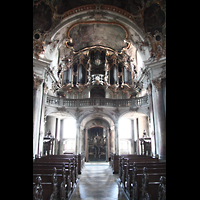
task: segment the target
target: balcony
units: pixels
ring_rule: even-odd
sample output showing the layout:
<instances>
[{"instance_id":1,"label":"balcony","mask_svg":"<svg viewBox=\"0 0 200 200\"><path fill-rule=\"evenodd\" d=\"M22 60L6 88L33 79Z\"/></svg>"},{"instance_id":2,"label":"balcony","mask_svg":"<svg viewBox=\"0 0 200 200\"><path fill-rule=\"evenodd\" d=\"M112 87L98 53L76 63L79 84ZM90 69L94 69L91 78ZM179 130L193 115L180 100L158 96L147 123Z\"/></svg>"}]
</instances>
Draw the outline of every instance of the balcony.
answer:
<instances>
[{"instance_id":1,"label":"balcony","mask_svg":"<svg viewBox=\"0 0 200 200\"><path fill-rule=\"evenodd\" d=\"M96 98L78 99L65 99L57 97L47 96L46 103L46 105L58 107L63 107L63 106L67 108L80 107L89 107L93 106L106 107L130 107L134 108L135 107L139 107L144 106L149 104L148 101L148 95L144 95L146 96L130 99L112 99L106 98L104 99L100 98Z\"/></svg>"}]
</instances>

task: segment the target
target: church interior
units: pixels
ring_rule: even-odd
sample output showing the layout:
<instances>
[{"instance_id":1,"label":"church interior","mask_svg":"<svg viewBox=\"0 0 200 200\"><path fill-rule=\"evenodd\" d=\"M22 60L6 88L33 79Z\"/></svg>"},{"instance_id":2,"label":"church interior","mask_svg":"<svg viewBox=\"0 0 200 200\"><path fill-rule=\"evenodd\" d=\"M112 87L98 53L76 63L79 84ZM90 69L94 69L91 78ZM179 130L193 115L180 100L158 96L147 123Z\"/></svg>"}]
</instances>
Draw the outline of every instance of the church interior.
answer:
<instances>
[{"instance_id":1,"label":"church interior","mask_svg":"<svg viewBox=\"0 0 200 200\"><path fill-rule=\"evenodd\" d=\"M70 199L74 200L83 199L150 199L166 199L166 0L75 0L33 0L33 199Z\"/></svg>"}]
</instances>

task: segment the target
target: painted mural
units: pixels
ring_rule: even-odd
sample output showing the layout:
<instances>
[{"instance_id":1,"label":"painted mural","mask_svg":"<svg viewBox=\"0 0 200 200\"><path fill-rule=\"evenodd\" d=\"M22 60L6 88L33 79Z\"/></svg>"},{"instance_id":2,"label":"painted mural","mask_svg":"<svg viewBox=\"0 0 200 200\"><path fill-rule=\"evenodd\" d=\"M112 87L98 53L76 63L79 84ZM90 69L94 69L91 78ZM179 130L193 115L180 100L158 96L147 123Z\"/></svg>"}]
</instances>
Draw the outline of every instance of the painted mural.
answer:
<instances>
[{"instance_id":1,"label":"painted mural","mask_svg":"<svg viewBox=\"0 0 200 200\"><path fill-rule=\"evenodd\" d=\"M78 51L86 47L90 47L95 45L99 45L112 48L117 50L120 51L125 47L127 46L124 40L126 38L126 34L125 30L121 27L117 25L109 24L78 24L71 29L69 33L70 38L72 38L73 42L73 47L75 51Z\"/></svg>"}]
</instances>

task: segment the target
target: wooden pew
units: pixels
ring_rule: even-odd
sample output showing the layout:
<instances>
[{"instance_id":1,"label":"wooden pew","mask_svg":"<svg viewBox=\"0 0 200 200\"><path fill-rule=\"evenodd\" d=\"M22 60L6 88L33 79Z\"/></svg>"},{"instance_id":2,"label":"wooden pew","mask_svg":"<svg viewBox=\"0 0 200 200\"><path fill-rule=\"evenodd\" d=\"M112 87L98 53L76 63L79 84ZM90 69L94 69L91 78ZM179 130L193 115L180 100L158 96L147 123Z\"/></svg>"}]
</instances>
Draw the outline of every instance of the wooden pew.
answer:
<instances>
[{"instance_id":1,"label":"wooden pew","mask_svg":"<svg viewBox=\"0 0 200 200\"><path fill-rule=\"evenodd\" d=\"M48 182L42 182L42 180L41 176L36 176L35 178L35 182L33 182L33 199L41 199L46 200L53 199L57 199L59 198L58 194L57 185L58 187L57 176L57 172L55 167L53 170L53 172L49 178L46 178L46 181Z\"/></svg>"},{"instance_id":2,"label":"wooden pew","mask_svg":"<svg viewBox=\"0 0 200 200\"><path fill-rule=\"evenodd\" d=\"M134 166L132 177L131 190L129 190L129 197L135 199L136 199L140 197L144 198L158 199L158 187L160 183L160 177L162 176L166 176L166 171L159 173L156 172L156 170L147 169L146 167L143 168L143 172L142 174L137 172L137 168L135 167ZM127 193L128 195L128 191L126 191ZM148 170L148 174L147 172Z\"/></svg>"},{"instance_id":3,"label":"wooden pew","mask_svg":"<svg viewBox=\"0 0 200 200\"><path fill-rule=\"evenodd\" d=\"M64 158L59 157L61 156L60 154L58 158L57 155L52 155L44 157L43 157L36 159L35 163L52 163L53 166L53 164L57 164L61 163L59 164L65 163L67 167L67 164L70 169L71 167L71 175L73 186L74 188L74 184L77 183L78 179L78 169L77 158L76 160L73 156L73 158L69 158L63 157Z\"/></svg>"},{"instance_id":4,"label":"wooden pew","mask_svg":"<svg viewBox=\"0 0 200 200\"><path fill-rule=\"evenodd\" d=\"M51 173L53 167L56 167L57 169L57 173L62 174L63 174L63 170L65 174L65 182L67 185L67 191L68 197L70 194L72 189L73 190L75 186L75 177L73 171L71 171L71 167L67 167L69 166L65 164L67 163L54 163L44 162L40 162L38 163L34 163L33 166L33 174L47 174Z\"/></svg>"},{"instance_id":5,"label":"wooden pew","mask_svg":"<svg viewBox=\"0 0 200 200\"><path fill-rule=\"evenodd\" d=\"M122 186L124 187L125 180L126 181L128 180L126 179L128 170L130 163L138 162L142 162L145 163L150 162L157 163L158 161L158 159L157 158L153 158L149 156L139 155L125 155L129 158L125 158L124 155L119 158L119 177L123 185Z\"/></svg>"},{"instance_id":6,"label":"wooden pew","mask_svg":"<svg viewBox=\"0 0 200 200\"><path fill-rule=\"evenodd\" d=\"M159 197L166 197L166 190L165 183L166 178L162 178L165 176L161 176L157 174L153 173L149 173L148 169L144 167L142 179L142 199L144 199L146 198L150 200L158 200ZM162 195L159 191L163 192L162 191L162 186L164 188L163 191L165 191ZM148 172L147 174L147 170L148 171ZM158 188L160 188L161 186L161 189Z\"/></svg>"},{"instance_id":7,"label":"wooden pew","mask_svg":"<svg viewBox=\"0 0 200 200\"><path fill-rule=\"evenodd\" d=\"M72 154L57 155L53 155L43 156L40 158L36 158L36 163L38 160L49 159L71 159L75 158L77 165L78 174L81 174L81 171L84 166L85 162L85 152L82 152L82 153L78 155Z\"/></svg>"},{"instance_id":8,"label":"wooden pew","mask_svg":"<svg viewBox=\"0 0 200 200\"><path fill-rule=\"evenodd\" d=\"M148 168L148 173L150 174L151 182L152 182L150 186L148 187L157 187L159 186L159 182L158 180L161 176L165 176L166 174L166 163L164 162L160 162L157 158L153 158L149 156L141 155L132 155L128 154L130 155L121 155L119 158L119 183L129 198L137 199L140 195L141 197L142 188L142 184L143 168L146 167ZM144 193L148 196L150 194L148 193ZM156 192L157 196L158 194L158 189ZM151 195L155 196L155 193ZM134 170L134 166L135 168L135 173Z\"/></svg>"},{"instance_id":9,"label":"wooden pew","mask_svg":"<svg viewBox=\"0 0 200 200\"><path fill-rule=\"evenodd\" d=\"M60 199L68 197L71 195L71 185L72 185L69 177L69 172L65 168L65 166L63 166L62 169L56 169L57 186L58 196L60 196ZM42 166L44 167L38 166L34 166L33 169L33 181L34 179L34 178L40 176L42 179L43 180L42 185L43 183L44 182L51 182L52 178L52 172L55 167L53 169L52 166ZM68 173L66 173L67 171Z\"/></svg>"},{"instance_id":10,"label":"wooden pew","mask_svg":"<svg viewBox=\"0 0 200 200\"><path fill-rule=\"evenodd\" d=\"M119 172L119 155L118 155L111 153L110 155L110 159L109 163L111 168L112 168L113 174L118 174Z\"/></svg>"},{"instance_id":11,"label":"wooden pew","mask_svg":"<svg viewBox=\"0 0 200 200\"><path fill-rule=\"evenodd\" d=\"M79 159L76 155L72 154L58 155L52 155L44 156L40 158L36 158L34 162L33 163L33 179L34 181L37 177L41 176L38 178L38 184L37 182L38 188L43 185L43 195L49 197L51 191L48 187L52 187L51 178L52 170L55 166L57 170L56 179L57 177L57 194L59 198L59 199L63 199L70 198L71 195L76 186L78 179L78 170L80 174L85 161L85 155L83 152ZM37 184L33 183L33 187ZM39 180L40 178L44 180L42 181ZM64 181L63 179L64 176Z\"/></svg>"},{"instance_id":12,"label":"wooden pew","mask_svg":"<svg viewBox=\"0 0 200 200\"><path fill-rule=\"evenodd\" d=\"M160 178L160 182L158 190L158 200L166 200L166 177L162 176Z\"/></svg>"},{"instance_id":13,"label":"wooden pew","mask_svg":"<svg viewBox=\"0 0 200 200\"><path fill-rule=\"evenodd\" d=\"M82 153L78 155L78 174L81 174L82 168L84 167L85 161L85 154L83 151Z\"/></svg>"},{"instance_id":14,"label":"wooden pew","mask_svg":"<svg viewBox=\"0 0 200 200\"><path fill-rule=\"evenodd\" d=\"M35 180L35 182L34 182L33 183L33 200L42 200L43 198L43 188L41 182L42 180L40 176L37 176ZM47 195L49 196L52 194ZM50 189L49 192L51 192ZM34 180L33 178L33 182Z\"/></svg>"}]
</instances>

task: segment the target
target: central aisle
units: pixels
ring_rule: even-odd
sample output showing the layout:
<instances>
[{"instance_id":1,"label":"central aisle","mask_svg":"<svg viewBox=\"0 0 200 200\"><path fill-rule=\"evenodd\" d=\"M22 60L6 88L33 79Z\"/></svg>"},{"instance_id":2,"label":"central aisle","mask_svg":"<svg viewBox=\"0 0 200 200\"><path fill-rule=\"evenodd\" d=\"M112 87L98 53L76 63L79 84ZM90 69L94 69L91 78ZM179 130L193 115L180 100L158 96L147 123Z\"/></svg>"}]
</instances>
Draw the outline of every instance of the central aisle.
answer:
<instances>
[{"instance_id":1,"label":"central aisle","mask_svg":"<svg viewBox=\"0 0 200 200\"><path fill-rule=\"evenodd\" d=\"M74 193L72 196L71 200L78 200L82 199L87 200L126 200L126 198L123 192L119 187L116 181L116 178L118 178L118 174L112 174L112 171L108 163L104 162L92 162L90 163L85 163L85 167L83 168L82 173L79 177L80 178L79 183L76 188Z\"/></svg>"}]
</instances>

